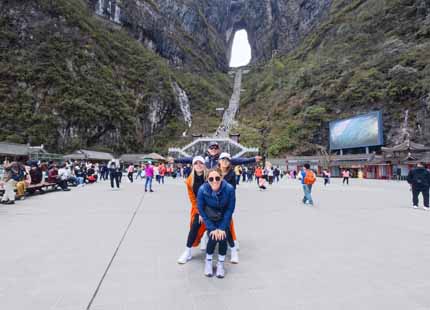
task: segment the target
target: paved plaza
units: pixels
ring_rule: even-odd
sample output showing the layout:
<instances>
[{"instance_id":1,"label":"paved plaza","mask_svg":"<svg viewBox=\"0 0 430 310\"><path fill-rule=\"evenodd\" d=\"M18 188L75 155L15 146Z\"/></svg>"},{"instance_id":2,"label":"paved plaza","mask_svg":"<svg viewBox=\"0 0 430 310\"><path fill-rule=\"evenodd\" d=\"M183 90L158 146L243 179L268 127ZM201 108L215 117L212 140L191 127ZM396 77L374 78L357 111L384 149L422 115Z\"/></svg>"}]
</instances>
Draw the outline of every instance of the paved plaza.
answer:
<instances>
[{"instance_id":1,"label":"paved plaza","mask_svg":"<svg viewBox=\"0 0 430 310\"><path fill-rule=\"evenodd\" d=\"M122 190L112 192L107 182L76 189L32 197L13 206L0 206L0 310L83 310L88 308L96 310L149 309L190 309L222 310L226 309L369 310L374 309L425 310L430 308L430 212L411 209L410 193L406 183L381 181L352 180L350 187L341 185L338 178L325 189L319 180L314 191L315 208L301 205L302 194L298 181L283 180L265 192L258 191L253 183L238 186L235 219L240 248L240 265L226 264L226 279L206 278L203 274L203 252L194 249L195 258L185 265L175 263L185 246L189 217L189 205L183 181L169 180L165 186L155 186L155 193L143 193L143 183L128 184L124 177Z\"/></svg>"}]
</instances>

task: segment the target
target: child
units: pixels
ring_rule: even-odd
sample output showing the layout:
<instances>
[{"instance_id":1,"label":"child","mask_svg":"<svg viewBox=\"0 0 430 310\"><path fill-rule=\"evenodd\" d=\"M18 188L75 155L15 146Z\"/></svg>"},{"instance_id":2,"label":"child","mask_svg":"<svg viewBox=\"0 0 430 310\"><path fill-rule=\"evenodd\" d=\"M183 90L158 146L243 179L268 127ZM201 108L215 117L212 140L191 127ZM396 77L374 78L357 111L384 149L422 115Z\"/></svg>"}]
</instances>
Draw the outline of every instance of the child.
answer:
<instances>
[{"instance_id":1,"label":"child","mask_svg":"<svg viewBox=\"0 0 430 310\"><path fill-rule=\"evenodd\" d=\"M259 183L259 188L262 190L266 190L266 181L264 177L260 177L258 181Z\"/></svg>"}]
</instances>

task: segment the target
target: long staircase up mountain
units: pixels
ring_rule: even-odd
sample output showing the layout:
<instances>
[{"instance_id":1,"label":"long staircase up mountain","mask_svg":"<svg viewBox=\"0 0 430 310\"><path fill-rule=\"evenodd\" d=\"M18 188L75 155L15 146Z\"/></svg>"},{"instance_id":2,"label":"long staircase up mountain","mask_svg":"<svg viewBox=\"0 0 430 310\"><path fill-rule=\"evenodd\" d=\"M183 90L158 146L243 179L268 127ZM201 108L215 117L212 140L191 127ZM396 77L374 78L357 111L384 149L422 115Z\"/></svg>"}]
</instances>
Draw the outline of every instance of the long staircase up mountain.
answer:
<instances>
[{"instance_id":1,"label":"long staircase up mountain","mask_svg":"<svg viewBox=\"0 0 430 310\"><path fill-rule=\"evenodd\" d=\"M220 125L216 131L215 136L218 137L224 138L228 137L229 133L235 122L235 117L239 109L242 79L243 72L242 68L234 69L235 73L234 86L233 93L229 102L229 107L225 110L222 121Z\"/></svg>"}]
</instances>

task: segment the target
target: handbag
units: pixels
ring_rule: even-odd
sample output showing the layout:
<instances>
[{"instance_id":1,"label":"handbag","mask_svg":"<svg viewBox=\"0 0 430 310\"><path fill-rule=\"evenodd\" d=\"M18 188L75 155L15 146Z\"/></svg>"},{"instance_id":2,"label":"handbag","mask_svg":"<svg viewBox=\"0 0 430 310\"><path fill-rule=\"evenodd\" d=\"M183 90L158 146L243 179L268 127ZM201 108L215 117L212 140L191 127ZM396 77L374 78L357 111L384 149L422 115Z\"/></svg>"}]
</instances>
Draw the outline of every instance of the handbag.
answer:
<instances>
[{"instance_id":1,"label":"handbag","mask_svg":"<svg viewBox=\"0 0 430 310\"><path fill-rule=\"evenodd\" d=\"M204 208L204 211L210 220L216 222L221 221L223 217L223 215L221 211L213 209L213 208L207 206L207 204Z\"/></svg>"}]
</instances>

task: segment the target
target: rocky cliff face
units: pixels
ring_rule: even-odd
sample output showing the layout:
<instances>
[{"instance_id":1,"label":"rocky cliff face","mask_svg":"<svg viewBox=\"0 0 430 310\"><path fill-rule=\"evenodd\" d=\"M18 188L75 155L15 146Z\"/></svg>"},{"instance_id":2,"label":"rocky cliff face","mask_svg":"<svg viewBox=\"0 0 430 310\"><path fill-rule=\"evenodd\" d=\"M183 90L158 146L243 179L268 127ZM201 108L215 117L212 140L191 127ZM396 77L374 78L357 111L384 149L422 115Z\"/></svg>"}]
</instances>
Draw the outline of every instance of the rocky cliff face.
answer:
<instances>
[{"instance_id":1,"label":"rocky cliff face","mask_svg":"<svg viewBox=\"0 0 430 310\"><path fill-rule=\"evenodd\" d=\"M216 124L199 120L213 116L216 111L203 111L214 102L227 102L229 96L220 90L230 89L227 75L208 73L216 67L206 67L205 75L198 75L187 69L178 71L148 47L164 40L155 36L152 44L146 36L139 41L129 36L123 29L129 22L121 12L127 12L127 7L122 8L113 3L109 7L103 6L94 7L97 13L108 12L113 15L107 19L97 19L86 1L40 0L36 1L1 1L0 6L0 139L18 142L44 144L52 151L64 152L83 147L94 147L122 152L163 149L171 137L178 137L190 128L194 119L197 128L201 130L215 130ZM178 55L173 45L166 38L166 54L173 63ZM194 59L188 66L198 68L198 61ZM148 19L141 15L142 22ZM134 14L129 18L138 18Z\"/></svg>"},{"instance_id":2,"label":"rocky cliff face","mask_svg":"<svg viewBox=\"0 0 430 310\"><path fill-rule=\"evenodd\" d=\"M0 120L0 140L23 142L44 143L57 152L80 147L106 147L120 152L159 148L163 150L168 143L189 132L206 133L214 132L221 120L214 108L227 105L232 91L232 80L227 74L234 34L239 29L247 30L252 52L253 71L243 77L246 90L241 100L240 120L238 130L248 144L271 145L269 152L276 156L288 152L313 153L315 144L327 145L327 124L330 120L375 109L383 110L388 144L401 141L406 134L419 142L430 142L429 71L430 0L396 0L390 1L368 0L53 0L18 1L4 0L0 4L0 102L3 114Z\"/></svg>"},{"instance_id":3,"label":"rocky cliff face","mask_svg":"<svg viewBox=\"0 0 430 310\"><path fill-rule=\"evenodd\" d=\"M171 63L178 66L196 64L196 57L200 58L199 69L214 67L223 71L227 70L235 31L245 29L248 33L254 63L268 61L274 53L284 53L293 50L307 34L326 16L331 4L332 0L220 0L208 1L160 0L135 0L131 1L117 0L88 0L92 9L98 14L129 29L134 37L164 57L169 59Z\"/></svg>"},{"instance_id":4,"label":"rocky cliff face","mask_svg":"<svg viewBox=\"0 0 430 310\"><path fill-rule=\"evenodd\" d=\"M378 110L383 112L385 142L390 145L402 142L407 138L420 143L430 143L429 71L430 67L430 0L415 1L403 0L388 1L370 0L333 0L325 18L301 40L296 48L289 53L281 53L266 64L255 68L245 81L246 92L241 103L241 118L238 130L249 143L267 147L267 151L275 156L287 153L311 154L317 151L316 144L328 146L328 123L333 120Z\"/></svg>"}]
</instances>

